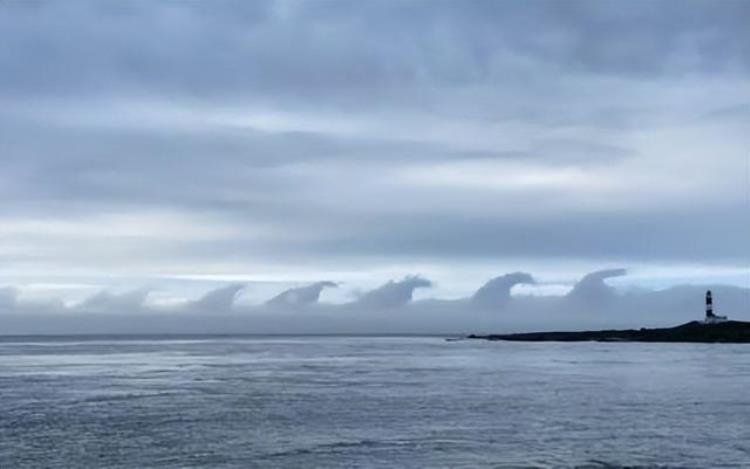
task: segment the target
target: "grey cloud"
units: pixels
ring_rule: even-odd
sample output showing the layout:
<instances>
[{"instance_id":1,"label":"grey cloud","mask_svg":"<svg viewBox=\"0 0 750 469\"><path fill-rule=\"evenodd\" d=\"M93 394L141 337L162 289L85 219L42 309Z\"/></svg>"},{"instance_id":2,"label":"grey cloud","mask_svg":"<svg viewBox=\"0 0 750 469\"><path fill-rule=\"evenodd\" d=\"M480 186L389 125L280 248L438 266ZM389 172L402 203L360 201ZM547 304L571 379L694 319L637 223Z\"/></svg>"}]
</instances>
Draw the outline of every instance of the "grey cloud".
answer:
<instances>
[{"instance_id":1,"label":"grey cloud","mask_svg":"<svg viewBox=\"0 0 750 469\"><path fill-rule=\"evenodd\" d=\"M747 259L750 254L750 246L745 239L745 233L750 232L750 223L745 203L715 208L683 207L634 213L624 216L605 207L585 213L544 213L539 216L530 216L525 214L492 216L491 197L484 204L486 214L452 214L434 213L399 216L361 217L358 231L332 233L329 239L309 240L309 249L322 253L343 255L366 252L368 256L395 255L432 257L436 255L486 259L517 256L562 258L663 260L699 261L707 264L726 262L730 265L746 265L739 259Z\"/></svg>"},{"instance_id":2,"label":"grey cloud","mask_svg":"<svg viewBox=\"0 0 750 469\"><path fill-rule=\"evenodd\" d=\"M626 275L626 269L619 268L596 271L588 274L578 281L572 290L568 293L568 298L572 300L584 303L595 304L610 300L615 297L616 293L615 289L603 281L609 278L618 277Z\"/></svg>"},{"instance_id":3,"label":"grey cloud","mask_svg":"<svg viewBox=\"0 0 750 469\"><path fill-rule=\"evenodd\" d=\"M750 103L743 103L714 110L700 117L709 121L717 121L725 123L728 122L738 122L742 123L750 121Z\"/></svg>"},{"instance_id":4,"label":"grey cloud","mask_svg":"<svg viewBox=\"0 0 750 469\"><path fill-rule=\"evenodd\" d=\"M610 164L620 159L630 157L634 155L634 150L610 144L578 140L570 139L542 139L534 144L531 151L533 154L542 155L549 161L570 164L574 162L582 162Z\"/></svg>"},{"instance_id":5,"label":"grey cloud","mask_svg":"<svg viewBox=\"0 0 750 469\"><path fill-rule=\"evenodd\" d=\"M11 287L2 287L0 290L0 308L4 308L11 309L16 305L18 294L18 289Z\"/></svg>"},{"instance_id":6,"label":"grey cloud","mask_svg":"<svg viewBox=\"0 0 750 469\"><path fill-rule=\"evenodd\" d=\"M270 306L282 307L299 306L309 305L318 302L321 293L324 288L337 287L336 283L328 281L320 281L306 286L288 289L271 299L266 304Z\"/></svg>"},{"instance_id":7,"label":"grey cloud","mask_svg":"<svg viewBox=\"0 0 750 469\"><path fill-rule=\"evenodd\" d=\"M210 314L225 313L231 310L234 304L236 298L240 291L246 286L242 284L233 284L210 291L199 299L188 304L186 309Z\"/></svg>"},{"instance_id":8,"label":"grey cloud","mask_svg":"<svg viewBox=\"0 0 750 469\"><path fill-rule=\"evenodd\" d=\"M511 299L511 289L514 285L521 284L534 284L535 280L530 274L522 272L516 272L493 278L476 291L472 298L473 304L483 308L494 308L501 307Z\"/></svg>"},{"instance_id":9,"label":"grey cloud","mask_svg":"<svg viewBox=\"0 0 750 469\"><path fill-rule=\"evenodd\" d=\"M634 8L614 2L576 2L563 6L551 1L495 5L490 1L458 6L450 2L413 3L376 2L289 3L285 14L274 2L259 2L248 10L232 2L212 2L211 7L189 3L156 4L145 2L129 8L103 8L96 2L47 3L34 10L2 6L8 13L4 27L6 54L2 54L4 88L16 96L77 90L73 95L165 95L176 92L199 103L220 93L245 96L254 103L266 97L277 104L290 94L295 101L363 103L362 96L375 93L375 103L385 103L388 108L405 105L433 108L441 102L421 89L444 94L443 100L452 100L445 89L504 83L516 93L525 89L521 84L535 83L543 90L551 88L543 72L553 63L556 70L588 71L665 73L670 66L716 70L748 63L746 21L750 13L745 2L728 0L720 3L663 1ZM672 55L698 57L700 61L669 61ZM327 35L316 33L325 24ZM503 93L497 86L489 96Z\"/></svg>"},{"instance_id":10,"label":"grey cloud","mask_svg":"<svg viewBox=\"0 0 750 469\"><path fill-rule=\"evenodd\" d=\"M692 71L706 73L735 68L747 74L749 61L747 24L750 12L746 2L729 0L716 3L664 1L633 5L616 2L567 2L540 1L518 3L476 2L460 6L454 2L319 2L259 3L249 10L232 2L212 2L211 7L190 3L139 3L129 8L102 8L97 2L69 2L28 9L4 5L4 64L3 88L15 92L83 92L115 86L135 93L144 91L195 96L253 93L258 100L265 95L310 100L332 100L353 105L361 94L374 93L380 102L394 103L410 93L397 93L400 86L411 93L426 85L443 86L539 81L539 71L640 75L680 74ZM410 101L420 100L418 92ZM317 33L325 25L326 34Z\"/></svg>"},{"instance_id":11,"label":"grey cloud","mask_svg":"<svg viewBox=\"0 0 750 469\"><path fill-rule=\"evenodd\" d=\"M107 290L103 290L93 295L82 302L76 309L91 312L113 312L131 314L142 310L150 292L148 289L137 289L120 293L115 293Z\"/></svg>"},{"instance_id":12,"label":"grey cloud","mask_svg":"<svg viewBox=\"0 0 750 469\"><path fill-rule=\"evenodd\" d=\"M405 305L412 300L413 291L419 288L427 288L432 286L432 282L427 279L417 276L408 276L399 281L390 281L380 287L365 293L359 298L358 303L367 307L384 308L393 308Z\"/></svg>"},{"instance_id":13,"label":"grey cloud","mask_svg":"<svg viewBox=\"0 0 750 469\"><path fill-rule=\"evenodd\" d=\"M230 129L212 126L198 130L100 128L86 126L69 128L42 122L19 123L11 116L0 117L0 132L7 133L3 140L4 157L0 169L14 178L16 189L5 194L5 199L13 201L14 210L25 212L62 206L68 210L93 211L161 206L226 213L241 216L252 213L254 219L265 218L275 221L285 218L285 211L296 212L298 202L295 190L304 190L308 180L300 180L283 171L287 167L303 164L334 164L338 161L349 163L346 177L361 177L358 164L367 164L386 169L404 161L450 161L488 158L535 160L552 164L569 164L573 161L604 164L631 154L632 150L586 140L540 140L528 143L520 142L517 150L482 151L459 148L452 149L429 142L408 141L396 142L385 139L341 137L307 132L262 132L250 129ZM344 191L349 180L336 181Z\"/></svg>"},{"instance_id":14,"label":"grey cloud","mask_svg":"<svg viewBox=\"0 0 750 469\"><path fill-rule=\"evenodd\" d=\"M750 253L746 237L750 225L745 198L735 195L684 201L649 196L665 185L690 183L671 172L693 166L695 175L716 170L715 188L745 194L745 179L723 180L737 173L744 147L750 65L750 3L741 0L636 2L594 1L467 2L164 2L136 1L119 4L76 0L63 2L0 2L0 200L0 241L9 280L16 272L78 269L109 277L118 269L139 277L170 269L191 275L206 271L261 275L284 263L293 279L297 268L325 264L327 272L362 261L365 270L391 262L402 266L414 260L444 267L459 259L484 263L524 257L544 261L575 260L590 264L638 262L700 264L709 268L744 266ZM630 164L654 182L632 181L623 173L622 186L633 187L613 200L601 200L603 191L576 187L557 193L535 180L516 189L414 185L399 178L407 171L430 175L434 165L506 161L551 173L570 170L577 174ZM177 240L167 233L151 237L94 234L99 215L140 214L153 210L190 215L195 226L227 225L232 233L215 239ZM46 229L49 221L74 224L79 232L59 234ZM688 150L705 137L710 144L704 157ZM709 195L715 192L699 181L692 190ZM555 202L571 195L576 201L560 209Z\"/></svg>"}]
</instances>

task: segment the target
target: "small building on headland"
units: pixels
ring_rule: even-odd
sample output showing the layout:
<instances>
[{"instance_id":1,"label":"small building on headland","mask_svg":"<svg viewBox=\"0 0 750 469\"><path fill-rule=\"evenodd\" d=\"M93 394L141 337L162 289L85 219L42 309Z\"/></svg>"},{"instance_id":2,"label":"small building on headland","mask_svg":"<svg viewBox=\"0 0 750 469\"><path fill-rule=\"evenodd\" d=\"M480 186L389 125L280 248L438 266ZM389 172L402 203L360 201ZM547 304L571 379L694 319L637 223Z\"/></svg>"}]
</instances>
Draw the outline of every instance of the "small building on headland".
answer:
<instances>
[{"instance_id":1,"label":"small building on headland","mask_svg":"<svg viewBox=\"0 0 750 469\"><path fill-rule=\"evenodd\" d=\"M722 323L728 321L727 316L721 316L713 314L713 306L712 295L711 290L707 290L705 299L706 305L704 324L715 324Z\"/></svg>"}]
</instances>

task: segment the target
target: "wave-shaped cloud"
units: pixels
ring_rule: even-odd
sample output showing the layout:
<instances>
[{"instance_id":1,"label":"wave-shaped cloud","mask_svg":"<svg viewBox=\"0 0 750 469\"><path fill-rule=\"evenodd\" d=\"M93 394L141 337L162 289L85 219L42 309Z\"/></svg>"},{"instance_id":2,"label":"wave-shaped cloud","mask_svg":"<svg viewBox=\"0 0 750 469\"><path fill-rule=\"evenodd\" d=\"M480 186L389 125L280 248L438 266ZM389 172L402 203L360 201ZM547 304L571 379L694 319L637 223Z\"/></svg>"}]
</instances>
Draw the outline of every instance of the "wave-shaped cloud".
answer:
<instances>
[{"instance_id":1,"label":"wave-shaped cloud","mask_svg":"<svg viewBox=\"0 0 750 469\"><path fill-rule=\"evenodd\" d=\"M246 286L242 284L233 284L224 287L218 288L207 293L199 299L188 304L188 309L203 312L213 313L220 312L226 312L231 311L237 296Z\"/></svg>"},{"instance_id":2,"label":"wave-shaped cloud","mask_svg":"<svg viewBox=\"0 0 750 469\"><path fill-rule=\"evenodd\" d=\"M616 295L616 290L605 283L605 279L617 277L626 275L627 270L623 268L609 269L596 271L586 275L576 283L572 290L568 293L567 297L572 300L586 302L594 302L598 303L612 298Z\"/></svg>"},{"instance_id":3,"label":"wave-shaped cloud","mask_svg":"<svg viewBox=\"0 0 750 469\"><path fill-rule=\"evenodd\" d=\"M318 302L321 293L323 289L331 287L338 287L336 283L329 281L320 281L306 286L287 289L265 303L269 306L302 306L309 305Z\"/></svg>"},{"instance_id":4,"label":"wave-shaped cloud","mask_svg":"<svg viewBox=\"0 0 750 469\"><path fill-rule=\"evenodd\" d=\"M388 308L392 308L402 306L408 303L412 300L414 291L418 288L427 288L432 286L432 281L418 276L408 276L399 281L390 281L383 285L362 295L358 301L359 304L373 307Z\"/></svg>"},{"instance_id":5,"label":"wave-shaped cloud","mask_svg":"<svg viewBox=\"0 0 750 469\"><path fill-rule=\"evenodd\" d=\"M472 298L472 303L480 307L488 308L501 306L508 302L511 296L511 289L514 285L523 284L534 284L535 280L530 274L522 272L516 272L496 277L490 280L477 290Z\"/></svg>"}]
</instances>

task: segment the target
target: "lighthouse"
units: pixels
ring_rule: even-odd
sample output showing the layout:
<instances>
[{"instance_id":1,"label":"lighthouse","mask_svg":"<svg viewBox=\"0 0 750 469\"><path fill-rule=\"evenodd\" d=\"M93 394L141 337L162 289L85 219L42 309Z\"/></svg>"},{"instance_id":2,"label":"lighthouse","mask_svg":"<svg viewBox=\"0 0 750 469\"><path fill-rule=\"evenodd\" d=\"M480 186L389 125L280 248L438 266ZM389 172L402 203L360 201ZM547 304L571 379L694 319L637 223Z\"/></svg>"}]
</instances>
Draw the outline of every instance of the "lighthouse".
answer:
<instances>
[{"instance_id":1,"label":"lighthouse","mask_svg":"<svg viewBox=\"0 0 750 469\"><path fill-rule=\"evenodd\" d=\"M705 317L704 324L715 324L728 321L726 316L718 316L713 313L713 303L711 290L707 290L705 297Z\"/></svg>"}]
</instances>

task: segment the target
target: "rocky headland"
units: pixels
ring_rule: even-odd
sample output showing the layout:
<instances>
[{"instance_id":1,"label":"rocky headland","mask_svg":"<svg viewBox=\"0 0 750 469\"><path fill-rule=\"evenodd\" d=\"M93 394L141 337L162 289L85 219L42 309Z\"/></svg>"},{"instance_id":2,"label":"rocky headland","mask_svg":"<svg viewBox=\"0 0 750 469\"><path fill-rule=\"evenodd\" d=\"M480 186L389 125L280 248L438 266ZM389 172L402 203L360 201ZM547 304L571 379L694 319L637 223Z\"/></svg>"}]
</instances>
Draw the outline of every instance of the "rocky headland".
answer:
<instances>
[{"instance_id":1,"label":"rocky headland","mask_svg":"<svg viewBox=\"0 0 750 469\"><path fill-rule=\"evenodd\" d=\"M667 328L616 330L610 330L567 332L536 332L507 334L471 335L467 338L476 339L514 341L531 341L535 342L552 341L568 342L583 341L618 342L673 342L696 343L750 343L750 322L736 321L730 321L714 324L709 324L697 321L693 321L671 328Z\"/></svg>"}]
</instances>

